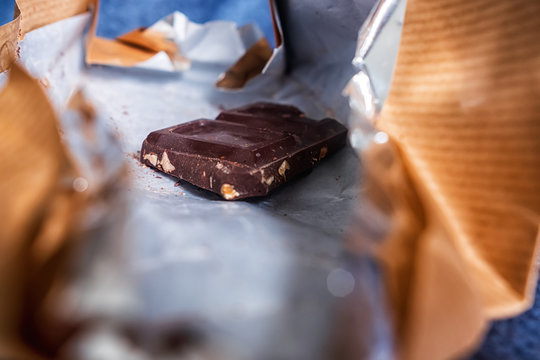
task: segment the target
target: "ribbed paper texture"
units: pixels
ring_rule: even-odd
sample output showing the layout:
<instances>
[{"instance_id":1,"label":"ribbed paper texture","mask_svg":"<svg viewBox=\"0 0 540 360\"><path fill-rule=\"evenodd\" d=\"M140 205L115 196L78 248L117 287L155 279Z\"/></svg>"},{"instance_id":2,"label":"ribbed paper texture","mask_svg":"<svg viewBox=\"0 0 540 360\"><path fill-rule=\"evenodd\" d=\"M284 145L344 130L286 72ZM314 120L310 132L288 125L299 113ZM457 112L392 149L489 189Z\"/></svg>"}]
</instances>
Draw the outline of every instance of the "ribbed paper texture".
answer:
<instances>
[{"instance_id":1,"label":"ribbed paper texture","mask_svg":"<svg viewBox=\"0 0 540 360\"><path fill-rule=\"evenodd\" d=\"M413 242L397 234L382 252L388 264L390 284L397 284L392 288L397 321L400 325L402 355L408 359L442 359L457 355L471 346L480 335L486 320L514 315L530 307L536 282L538 254L537 248L540 217L540 41L540 2L523 0L513 1L495 0L409 0L407 7L400 51L390 94L376 126L388 133L398 146L404 166L421 201L425 219Z\"/></svg>"}]
</instances>

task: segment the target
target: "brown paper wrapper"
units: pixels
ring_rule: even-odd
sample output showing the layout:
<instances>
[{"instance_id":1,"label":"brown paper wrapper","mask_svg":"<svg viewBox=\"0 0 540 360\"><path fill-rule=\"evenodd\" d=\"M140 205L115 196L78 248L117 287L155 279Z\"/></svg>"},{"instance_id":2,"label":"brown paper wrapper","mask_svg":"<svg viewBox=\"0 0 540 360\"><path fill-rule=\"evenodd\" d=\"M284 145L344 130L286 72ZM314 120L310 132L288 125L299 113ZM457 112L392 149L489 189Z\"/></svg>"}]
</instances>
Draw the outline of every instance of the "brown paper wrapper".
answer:
<instances>
[{"instance_id":1,"label":"brown paper wrapper","mask_svg":"<svg viewBox=\"0 0 540 360\"><path fill-rule=\"evenodd\" d=\"M231 68L226 71L216 84L217 87L232 89L240 89L250 80L260 74L268 62L272 55L272 50L266 38L262 38L253 45L248 50Z\"/></svg>"},{"instance_id":2,"label":"brown paper wrapper","mask_svg":"<svg viewBox=\"0 0 540 360\"><path fill-rule=\"evenodd\" d=\"M179 49L173 41L165 39L163 34L159 32L144 28L139 28L120 36L115 40L130 45L150 50L155 52L164 51L173 59Z\"/></svg>"},{"instance_id":3,"label":"brown paper wrapper","mask_svg":"<svg viewBox=\"0 0 540 360\"><path fill-rule=\"evenodd\" d=\"M87 46L87 51L86 62L89 64L95 64L128 67L131 67L148 60L161 51L165 52L173 62L182 62L188 64L190 62L178 53L178 48L175 43L164 38L163 34L146 29L136 29L112 40L96 36L95 31L90 36Z\"/></svg>"},{"instance_id":4,"label":"brown paper wrapper","mask_svg":"<svg viewBox=\"0 0 540 360\"><path fill-rule=\"evenodd\" d=\"M118 41L95 36L91 38L87 45L87 51L86 62L89 64L98 64L116 66L123 66L130 67L142 62L147 61L157 53L156 51L135 47L123 43Z\"/></svg>"},{"instance_id":5,"label":"brown paper wrapper","mask_svg":"<svg viewBox=\"0 0 540 360\"><path fill-rule=\"evenodd\" d=\"M243 56L224 73L216 83L216 87L227 89L240 89L244 87L248 81L260 75L272 57L273 50L265 37L261 39L251 46ZM275 39L276 47L280 47L283 43L278 14L277 6L274 0L269 0L269 5Z\"/></svg>"},{"instance_id":6,"label":"brown paper wrapper","mask_svg":"<svg viewBox=\"0 0 540 360\"><path fill-rule=\"evenodd\" d=\"M12 59L14 59L16 55L18 41L23 38L26 33L42 26L85 12L96 0L50 0L46 1L38 0L15 0L15 16L14 20L7 24L0 27L0 73L8 69Z\"/></svg>"},{"instance_id":7,"label":"brown paper wrapper","mask_svg":"<svg viewBox=\"0 0 540 360\"><path fill-rule=\"evenodd\" d=\"M49 0L45 1L37 0L16 0L16 13L19 14L21 26L21 31L22 35L35 29L49 24L87 11L89 4L93 3L96 0L72 0L68 1L64 0Z\"/></svg>"},{"instance_id":8,"label":"brown paper wrapper","mask_svg":"<svg viewBox=\"0 0 540 360\"><path fill-rule=\"evenodd\" d=\"M0 301L0 359L34 359L51 358L69 335L70 327L53 321L47 307L54 298L54 293L66 281L65 270L75 244L77 227L81 213L85 207L86 196L75 191L72 184L78 173L61 141L55 112L40 84L14 63L17 53L17 43L27 32L42 26L86 11L91 1L68 0L58 1L16 0L15 20L0 28L0 71L10 70L7 83L0 93L0 132L3 137L0 147L0 166L3 170L0 175L0 197L2 201L0 208Z\"/></svg>"},{"instance_id":9,"label":"brown paper wrapper","mask_svg":"<svg viewBox=\"0 0 540 360\"><path fill-rule=\"evenodd\" d=\"M189 61L179 54L177 45L172 41L165 38L163 34L144 28L139 28L120 36L116 39L108 39L97 36L97 30L99 2L96 2L96 8L89 35L87 40L86 57L86 64L95 64L128 67L134 66L151 58L159 52L164 51L169 57L173 63L181 63L188 67Z\"/></svg>"},{"instance_id":10,"label":"brown paper wrapper","mask_svg":"<svg viewBox=\"0 0 540 360\"><path fill-rule=\"evenodd\" d=\"M477 0L408 0L399 55L391 90L376 126L388 133L396 145L376 148L366 155L366 164L372 180L372 198L390 216L393 225L384 242L374 250L384 265L398 336L398 350L402 359L443 359L459 357L479 344L488 320L513 316L531 306L537 275L540 211L540 95L540 3L535 1Z\"/></svg>"},{"instance_id":11,"label":"brown paper wrapper","mask_svg":"<svg viewBox=\"0 0 540 360\"><path fill-rule=\"evenodd\" d=\"M84 196L73 189L72 182L77 173L70 164L59 135L54 111L40 85L17 65L13 65L7 85L0 94L0 130L4 139L0 145L0 167L5 170L0 177L0 196L2 203L0 210L0 309L0 358L31 358L50 353L51 349L59 344L45 344L37 334L40 322L43 303L53 289L63 277L62 273L71 247L78 216L84 202ZM57 328L49 332L53 337L62 330Z\"/></svg>"}]
</instances>

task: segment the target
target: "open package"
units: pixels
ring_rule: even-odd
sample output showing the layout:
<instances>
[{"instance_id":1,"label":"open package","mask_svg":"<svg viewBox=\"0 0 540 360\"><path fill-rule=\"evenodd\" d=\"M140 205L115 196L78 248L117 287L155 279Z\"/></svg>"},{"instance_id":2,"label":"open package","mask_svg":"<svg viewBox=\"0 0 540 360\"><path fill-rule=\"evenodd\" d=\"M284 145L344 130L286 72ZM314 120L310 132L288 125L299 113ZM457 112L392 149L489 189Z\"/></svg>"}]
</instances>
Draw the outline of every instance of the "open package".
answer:
<instances>
[{"instance_id":1,"label":"open package","mask_svg":"<svg viewBox=\"0 0 540 360\"><path fill-rule=\"evenodd\" d=\"M540 153L534 101L524 94L537 83L520 81L522 73L501 60L497 50L512 33L488 39L495 46L473 51L468 40L478 19L521 20L520 25L538 28L538 5L525 3L523 13L506 13L504 6L468 8L467 1L446 0L432 6L427 0L409 0L395 78L390 86L406 2L362 0L270 1L278 45L273 51L255 27L222 22L195 24L178 12L170 15L148 28L135 30L111 41L96 36L98 2L85 0L18 0L15 20L0 29L1 55L0 94L1 163L6 170L0 176L3 203L0 211L1 259L0 292L10 295L0 300L0 357L16 358L117 359L201 358L206 359L341 359L374 358L441 359L463 355L478 343L488 319L515 314L528 306L535 281L539 197L538 173ZM350 127L351 144L366 155L363 169L353 147L347 146L322 162L308 175L296 179L265 197L232 202L142 165L141 144L150 132L200 118L213 119L224 110L260 101L294 105L312 119L331 117ZM490 86L494 76L519 87L521 116L513 126L514 99ZM529 66L539 57L526 37L513 48ZM476 63L489 63L489 70L475 76L462 71L477 71ZM470 22L451 22L465 12ZM496 106L497 122L485 103ZM498 77L503 73L517 75L508 79ZM516 170L524 175L515 183Z\"/></svg>"}]
</instances>

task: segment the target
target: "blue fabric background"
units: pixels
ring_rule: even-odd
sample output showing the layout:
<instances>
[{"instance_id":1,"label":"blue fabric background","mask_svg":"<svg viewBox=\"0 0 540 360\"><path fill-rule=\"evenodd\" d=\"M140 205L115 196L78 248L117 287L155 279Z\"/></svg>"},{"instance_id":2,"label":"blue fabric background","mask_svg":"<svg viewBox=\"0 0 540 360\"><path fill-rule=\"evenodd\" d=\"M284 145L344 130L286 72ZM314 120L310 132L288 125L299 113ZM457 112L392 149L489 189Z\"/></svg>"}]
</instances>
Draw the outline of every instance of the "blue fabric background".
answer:
<instances>
[{"instance_id":1,"label":"blue fabric background","mask_svg":"<svg viewBox=\"0 0 540 360\"><path fill-rule=\"evenodd\" d=\"M2 25L8 22L13 18L14 8L14 0L0 0L0 25Z\"/></svg>"},{"instance_id":2,"label":"blue fabric background","mask_svg":"<svg viewBox=\"0 0 540 360\"><path fill-rule=\"evenodd\" d=\"M111 38L118 36L137 27L148 26L176 10L183 12L193 21L201 23L212 20L227 20L236 22L240 25L251 23L257 23L271 43L274 43L273 31L269 13L268 0L241 0L235 1L221 0L101 0L100 7L100 14L98 30L98 35ZM8 22L13 18L14 0L0 0L0 25Z\"/></svg>"},{"instance_id":3,"label":"blue fabric background","mask_svg":"<svg viewBox=\"0 0 540 360\"><path fill-rule=\"evenodd\" d=\"M176 10L183 11L192 21L201 22L219 19L235 21L240 24L256 22L269 39L273 43L273 34L271 25L267 0L102 0L98 33L103 36L114 37L139 26L148 26L160 18ZM482 347L477 354L473 356L473 360L535 360L540 359L540 287L536 289L537 300L533 308L521 316L509 320L494 322ZM0 25L12 20L14 0L0 0Z\"/></svg>"},{"instance_id":4,"label":"blue fabric background","mask_svg":"<svg viewBox=\"0 0 540 360\"><path fill-rule=\"evenodd\" d=\"M268 4L268 0L240 0L236 1L224 0L101 0L100 7L100 14L98 30L99 35L112 38L140 26L149 26L161 18L176 10L183 12L193 21L201 23L212 20L225 20L234 21L241 25L249 23L257 23L272 44L274 39ZM0 0L0 25L8 22L13 18L14 0Z\"/></svg>"}]
</instances>

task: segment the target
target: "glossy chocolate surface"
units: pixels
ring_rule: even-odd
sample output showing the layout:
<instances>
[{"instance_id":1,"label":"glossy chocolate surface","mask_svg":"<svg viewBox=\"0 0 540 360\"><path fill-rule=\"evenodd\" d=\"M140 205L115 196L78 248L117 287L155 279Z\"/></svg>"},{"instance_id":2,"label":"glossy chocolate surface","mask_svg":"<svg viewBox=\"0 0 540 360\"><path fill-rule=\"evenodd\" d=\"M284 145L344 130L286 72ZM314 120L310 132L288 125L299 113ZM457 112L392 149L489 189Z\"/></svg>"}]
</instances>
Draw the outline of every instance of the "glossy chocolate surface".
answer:
<instances>
[{"instance_id":1,"label":"glossy chocolate surface","mask_svg":"<svg viewBox=\"0 0 540 360\"><path fill-rule=\"evenodd\" d=\"M233 200L267 195L271 190L315 166L321 159L345 146L347 129L334 119L325 119L318 121L306 118L300 110L292 106L266 103L257 103L223 112L214 120L200 119L153 132L144 140L141 153L141 161L145 164L202 188L218 193L227 200Z\"/></svg>"}]
</instances>

